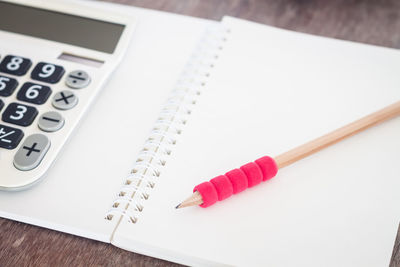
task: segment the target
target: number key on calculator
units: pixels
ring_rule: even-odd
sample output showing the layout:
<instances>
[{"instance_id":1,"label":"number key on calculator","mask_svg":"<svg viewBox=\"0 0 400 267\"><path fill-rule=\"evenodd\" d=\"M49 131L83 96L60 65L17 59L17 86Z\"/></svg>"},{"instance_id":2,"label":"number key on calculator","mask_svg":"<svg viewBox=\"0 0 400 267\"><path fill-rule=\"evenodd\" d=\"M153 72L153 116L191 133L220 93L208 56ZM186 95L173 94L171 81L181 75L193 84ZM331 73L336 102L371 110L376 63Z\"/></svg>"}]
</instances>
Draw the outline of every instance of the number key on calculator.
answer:
<instances>
[{"instance_id":1,"label":"number key on calculator","mask_svg":"<svg viewBox=\"0 0 400 267\"><path fill-rule=\"evenodd\" d=\"M6 97L11 96L17 87L18 85L18 83L16 79L0 75L0 96Z\"/></svg>"},{"instance_id":2,"label":"number key on calculator","mask_svg":"<svg viewBox=\"0 0 400 267\"><path fill-rule=\"evenodd\" d=\"M52 91L50 87L42 85L29 82L23 84L17 95L17 99L21 101L27 102L40 105L45 103L49 97L51 95Z\"/></svg>"},{"instance_id":3,"label":"number key on calculator","mask_svg":"<svg viewBox=\"0 0 400 267\"><path fill-rule=\"evenodd\" d=\"M33 62L29 59L17 56L11 55L9 55L5 57L0 65L0 71L5 73L12 74L17 76L21 76L25 75L31 66Z\"/></svg>"},{"instance_id":4,"label":"number key on calculator","mask_svg":"<svg viewBox=\"0 0 400 267\"><path fill-rule=\"evenodd\" d=\"M39 62L33 70L31 75L31 79L53 84L54 84L60 81L61 77L64 75L65 71L63 67L61 66L43 62Z\"/></svg>"},{"instance_id":5,"label":"number key on calculator","mask_svg":"<svg viewBox=\"0 0 400 267\"><path fill-rule=\"evenodd\" d=\"M25 105L23 104L16 103L12 103L7 106L7 107L2 116L2 121L22 126L30 126L38 114L38 110L34 107Z\"/></svg>"}]
</instances>

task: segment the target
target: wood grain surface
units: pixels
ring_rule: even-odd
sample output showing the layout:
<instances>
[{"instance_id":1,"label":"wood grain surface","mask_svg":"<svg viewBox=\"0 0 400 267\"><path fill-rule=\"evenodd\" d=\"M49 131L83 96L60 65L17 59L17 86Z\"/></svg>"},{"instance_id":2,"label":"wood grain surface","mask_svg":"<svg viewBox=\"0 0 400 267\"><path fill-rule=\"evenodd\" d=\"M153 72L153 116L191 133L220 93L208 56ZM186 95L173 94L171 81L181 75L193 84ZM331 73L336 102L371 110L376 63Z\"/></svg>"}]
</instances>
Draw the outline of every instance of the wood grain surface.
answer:
<instances>
[{"instance_id":1,"label":"wood grain surface","mask_svg":"<svg viewBox=\"0 0 400 267\"><path fill-rule=\"evenodd\" d=\"M396 48L400 48L400 1L396 0L264 0L115 0L111 2L160 10L210 19L219 20L225 15L229 15L283 28L320 35ZM125 251L107 244L24 224L3 219L0 219L0 266L175 266L175 264ZM390 267L400 267L400 227L394 247Z\"/></svg>"}]
</instances>

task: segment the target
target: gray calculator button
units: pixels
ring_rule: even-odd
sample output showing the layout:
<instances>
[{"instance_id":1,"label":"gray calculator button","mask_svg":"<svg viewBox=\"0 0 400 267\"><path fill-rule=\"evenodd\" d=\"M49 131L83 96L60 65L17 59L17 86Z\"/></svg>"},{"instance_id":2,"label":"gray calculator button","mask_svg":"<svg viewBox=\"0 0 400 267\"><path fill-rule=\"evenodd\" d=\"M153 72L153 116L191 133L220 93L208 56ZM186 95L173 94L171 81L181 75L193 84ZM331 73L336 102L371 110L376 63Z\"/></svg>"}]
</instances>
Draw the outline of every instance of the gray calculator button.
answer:
<instances>
[{"instance_id":1,"label":"gray calculator button","mask_svg":"<svg viewBox=\"0 0 400 267\"><path fill-rule=\"evenodd\" d=\"M89 75L84 71L80 70L75 70L77 71L73 71L68 74L66 80L66 85L71 88L76 89L80 89L86 87L90 84L91 79Z\"/></svg>"},{"instance_id":2,"label":"gray calculator button","mask_svg":"<svg viewBox=\"0 0 400 267\"><path fill-rule=\"evenodd\" d=\"M14 157L14 166L18 169L22 171L28 171L33 169L37 167L40 163L46 154L50 147L50 141L45 135L39 134L33 134L26 138L25 140Z\"/></svg>"},{"instance_id":3,"label":"gray calculator button","mask_svg":"<svg viewBox=\"0 0 400 267\"><path fill-rule=\"evenodd\" d=\"M38 125L40 129L46 132L53 132L57 131L63 127L64 123L64 119L61 115L61 114L57 112L51 111L52 112L47 112L40 116L39 120Z\"/></svg>"},{"instance_id":4,"label":"gray calculator button","mask_svg":"<svg viewBox=\"0 0 400 267\"><path fill-rule=\"evenodd\" d=\"M52 103L55 108L62 110L67 110L72 108L78 103L78 99L76 95L72 92L67 90L62 90L64 91L58 92L56 93L53 98Z\"/></svg>"}]
</instances>

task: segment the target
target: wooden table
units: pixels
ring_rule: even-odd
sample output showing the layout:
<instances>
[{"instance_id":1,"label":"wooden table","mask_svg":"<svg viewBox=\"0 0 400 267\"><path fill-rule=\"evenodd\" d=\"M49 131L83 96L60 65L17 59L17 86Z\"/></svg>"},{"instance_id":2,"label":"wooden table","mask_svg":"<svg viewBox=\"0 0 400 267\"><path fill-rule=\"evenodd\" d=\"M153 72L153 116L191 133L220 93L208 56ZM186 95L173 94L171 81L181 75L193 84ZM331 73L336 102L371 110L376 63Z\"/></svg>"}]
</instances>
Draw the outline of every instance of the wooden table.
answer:
<instances>
[{"instance_id":1,"label":"wooden table","mask_svg":"<svg viewBox=\"0 0 400 267\"><path fill-rule=\"evenodd\" d=\"M325 36L396 48L400 48L400 1L394 0L337 0L333 1L321 0L181 0L109 0L114 2L210 19L219 20L225 15L229 15L283 28ZM0 219L0 266L88 266L92 265L111 266L174 266L175 264L133 253L127 252L107 244L3 219ZM399 229L390 267L400 267L400 229Z\"/></svg>"}]
</instances>

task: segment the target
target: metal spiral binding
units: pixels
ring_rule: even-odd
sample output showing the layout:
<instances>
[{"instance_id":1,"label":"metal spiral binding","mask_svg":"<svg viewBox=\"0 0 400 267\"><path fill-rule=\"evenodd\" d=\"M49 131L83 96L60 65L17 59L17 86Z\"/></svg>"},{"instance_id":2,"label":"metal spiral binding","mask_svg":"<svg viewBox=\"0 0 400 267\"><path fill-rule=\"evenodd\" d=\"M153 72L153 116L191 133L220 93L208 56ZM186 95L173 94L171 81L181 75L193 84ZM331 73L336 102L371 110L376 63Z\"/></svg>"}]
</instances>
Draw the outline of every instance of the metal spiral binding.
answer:
<instances>
[{"instance_id":1,"label":"metal spiral binding","mask_svg":"<svg viewBox=\"0 0 400 267\"><path fill-rule=\"evenodd\" d=\"M141 151L139 151L136 161L130 173L126 178L124 182L116 196L110 209L107 213L105 219L112 221L117 215L131 223L136 223L140 214L144 209L144 203L150 196L151 192L155 185L161 174L161 170L166 163L169 156L172 152L172 147L177 143L177 137L181 134L191 112L192 106L196 104L197 100L201 93L202 89L206 84L211 71L215 64L227 38L229 30L220 25L207 30L184 69L184 70L161 111Z\"/></svg>"}]
</instances>

